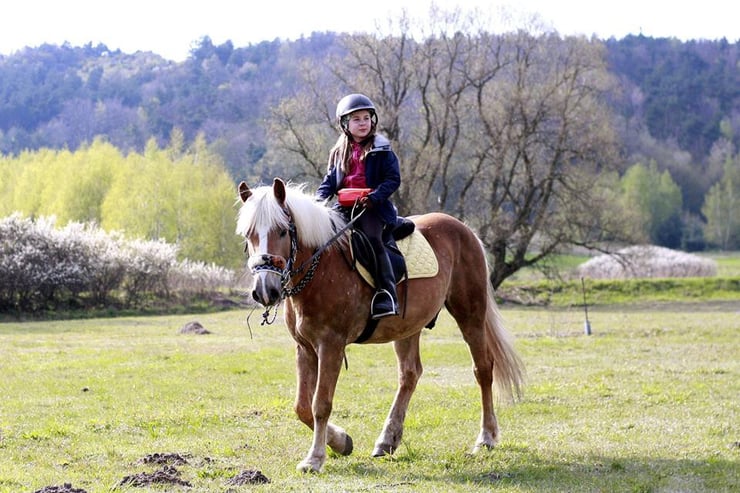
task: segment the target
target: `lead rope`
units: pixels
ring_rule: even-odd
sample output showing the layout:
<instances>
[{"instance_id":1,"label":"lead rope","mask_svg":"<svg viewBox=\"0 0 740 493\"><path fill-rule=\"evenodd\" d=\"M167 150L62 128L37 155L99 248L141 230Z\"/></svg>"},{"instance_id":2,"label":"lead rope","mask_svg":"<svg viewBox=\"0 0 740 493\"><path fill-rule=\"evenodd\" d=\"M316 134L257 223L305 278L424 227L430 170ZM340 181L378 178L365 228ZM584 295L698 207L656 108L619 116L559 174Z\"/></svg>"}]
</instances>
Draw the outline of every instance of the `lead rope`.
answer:
<instances>
[{"instance_id":1,"label":"lead rope","mask_svg":"<svg viewBox=\"0 0 740 493\"><path fill-rule=\"evenodd\" d=\"M262 314L262 320L260 324L262 326L266 325L270 325L274 323L276 319L280 302L279 302L271 307L267 307ZM253 336L250 319L256 308L254 306L248 313L246 321L250 336L250 340L253 340ZM274 307L274 312L270 319L270 312Z\"/></svg>"},{"instance_id":2,"label":"lead rope","mask_svg":"<svg viewBox=\"0 0 740 493\"><path fill-rule=\"evenodd\" d=\"M266 325L270 325L274 323L276 319L278 311L279 306L281 301L278 301L278 303L270 307L267 307L265 311L263 312L262 317L261 326ZM270 310L274 308L274 314L273 312L272 317L270 320Z\"/></svg>"}]
</instances>

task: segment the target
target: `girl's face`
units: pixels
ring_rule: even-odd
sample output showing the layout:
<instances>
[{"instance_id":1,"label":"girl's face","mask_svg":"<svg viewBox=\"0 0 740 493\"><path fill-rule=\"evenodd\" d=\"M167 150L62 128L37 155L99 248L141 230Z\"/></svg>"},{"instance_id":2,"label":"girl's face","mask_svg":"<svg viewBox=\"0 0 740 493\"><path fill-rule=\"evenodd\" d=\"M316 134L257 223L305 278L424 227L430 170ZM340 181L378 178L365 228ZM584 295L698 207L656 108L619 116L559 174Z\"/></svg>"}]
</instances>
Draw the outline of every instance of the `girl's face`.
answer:
<instances>
[{"instance_id":1,"label":"girl's face","mask_svg":"<svg viewBox=\"0 0 740 493\"><path fill-rule=\"evenodd\" d=\"M348 126L348 130L355 142L360 142L366 138L370 133L372 129L372 120L370 111L366 110L359 110L349 114Z\"/></svg>"}]
</instances>

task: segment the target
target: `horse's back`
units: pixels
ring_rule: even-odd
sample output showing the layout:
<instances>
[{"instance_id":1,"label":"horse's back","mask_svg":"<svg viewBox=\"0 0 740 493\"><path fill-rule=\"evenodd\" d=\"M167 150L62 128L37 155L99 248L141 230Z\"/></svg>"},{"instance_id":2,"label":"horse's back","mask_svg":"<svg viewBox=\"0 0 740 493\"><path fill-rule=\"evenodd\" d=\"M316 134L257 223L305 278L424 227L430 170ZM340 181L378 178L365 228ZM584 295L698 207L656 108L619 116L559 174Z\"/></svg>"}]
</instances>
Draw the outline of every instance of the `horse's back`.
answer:
<instances>
[{"instance_id":1,"label":"horse's back","mask_svg":"<svg viewBox=\"0 0 740 493\"><path fill-rule=\"evenodd\" d=\"M466 283L471 289L482 290L485 294L488 280L488 269L484 250L479 239L472 229L458 219L445 213L436 212L408 217L415 223L416 227L428 241L436 255L440 268L440 274L447 277L452 289L461 289Z\"/></svg>"},{"instance_id":2,"label":"horse's back","mask_svg":"<svg viewBox=\"0 0 740 493\"><path fill-rule=\"evenodd\" d=\"M478 237L472 229L460 220L450 215L438 212L408 217L415 223L417 230L421 232L434 249L452 248L457 249L459 254L467 258L485 258L485 254L481 243Z\"/></svg>"}]
</instances>

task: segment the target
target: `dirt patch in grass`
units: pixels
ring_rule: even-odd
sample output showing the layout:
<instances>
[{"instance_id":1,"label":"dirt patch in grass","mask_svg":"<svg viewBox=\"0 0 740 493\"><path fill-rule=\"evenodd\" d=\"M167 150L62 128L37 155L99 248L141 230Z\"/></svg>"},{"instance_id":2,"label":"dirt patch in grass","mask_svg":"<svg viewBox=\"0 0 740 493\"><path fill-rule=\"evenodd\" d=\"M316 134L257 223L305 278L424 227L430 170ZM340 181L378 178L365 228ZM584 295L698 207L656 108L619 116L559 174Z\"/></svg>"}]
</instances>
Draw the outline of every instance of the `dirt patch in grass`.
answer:
<instances>
[{"instance_id":1,"label":"dirt patch in grass","mask_svg":"<svg viewBox=\"0 0 740 493\"><path fill-rule=\"evenodd\" d=\"M126 476L119 482L118 487L123 486L144 487L152 485L167 485L192 486L191 483L181 478L181 473L176 466L181 466L190 464L188 460L191 456L186 454L172 453L153 453L145 456L137 461L137 464L161 466L158 470L151 472L143 472Z\"/></svg>"},{"instance_id":2,"label":"dirt patch in grass","mask_svg":"<svg viewBox=\"0 0 740 493\"><path fill-rule=\"evenodd\" d=\"M211 334L211 332L205 328L204 328L202 324L197 321L191 321L186 324L180 329L179 334L189 334L204 335Z\"/></svg>"},{"instance_id":3,"label":"dirt patch in grass","mask_svg":"<svg viewBox=\"0 0 740 493\"><path fill-rule=\"evenodd\" d=\"M183 455L176 453L154 453L146 456L139 460L138 463L143 464L165 465L178 466L188 464L188 460L186 460L192 456L187 455Z\"/></svg>"},{"instance_id":4,"label":"dirt patch in grass","mask_svg":"<svg viewBox=\"0 0 740 493\"><path fill-rule=\"evenodd\" d=\"M189 465L192 458L190 454L168 453L152 453L136 461L137 465L159 466L159 469L149 472L141 472L125 476L116 486L114 490L123 487L176 486L193 487L190 482L182 478L181 472L177 467ZM260 470L245 470L227 480L227 484L232 486L266 484L272 482ZM33 493L87 493L84 489L74 488L69 482L59 486L47 486ZM205 462L210 462L211 458L205 458Z\"/></svg>"},{"instance_id":5,"label":"dirt patch in grass","mask_svg":"<svg viewBox=\"0 0 740 493\"><path fill-rule=\"evenodd\" d=\"M34 493L87 493L85 489L75 488L69 483L64 484L59 486L47 486L35 491Z\"/></svg>"},{"instance_id":6,"label":"dirt patch in grass","mask_svg":"<svg viewBox=\"0 0 740 493\"><path fill-rule=\"evenodd\" d=\"M165 465L159 470L150 473L144 472L127 476L122 479L118 486L128 486L141 487L153 485L165 485L192 486L191 483L180 478L180 472L173 466Z\"/></svg>"},{"instance_id":7,"label":"dirt patch in grass","mask_svg":"<svg viewBox=\"0 0 740 493\"><path fill-rule=\"evenodd\" d=\"M243 471L226 482L230 485L265 484L271 482L270 479L263 475L261 471L257 470L247 470Z\"/></svg>"}]
</instances>

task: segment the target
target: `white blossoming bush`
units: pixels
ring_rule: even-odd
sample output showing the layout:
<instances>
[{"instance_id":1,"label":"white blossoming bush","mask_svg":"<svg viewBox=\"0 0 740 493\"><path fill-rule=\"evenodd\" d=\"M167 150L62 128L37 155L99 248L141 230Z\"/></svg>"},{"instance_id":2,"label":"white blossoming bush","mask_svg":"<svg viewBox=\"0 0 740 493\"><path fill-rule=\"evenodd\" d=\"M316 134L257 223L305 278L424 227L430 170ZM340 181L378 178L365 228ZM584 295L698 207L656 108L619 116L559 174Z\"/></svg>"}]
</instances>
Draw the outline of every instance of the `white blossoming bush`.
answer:
<instances>
[{"instance_id":1,"label":"white blossoming bush","mask_svg":"<svg viewBox=\"0 0 740 493\"><path fill-rule=\"evenodd\" d=\"M127 273L127 264L123 250L126 240L120 232L114 232L108 233L98 228L87 226L80 232L86 239L90 255L90 261L91 265L88 290L93 304L101 306L107 304L111 299L112 293L121 288Z\"/></svg>"},{"instance_id":2,"label":"white blossoming bush","mask_svg":"<svg viewBox=\"0 0 740 493\"><path fill-rule=\"evenodd\" d=\"M633 246L620 250L614 254L595 257L580 265L576 270L577 276L598 279L660 278L675 277L711 277L717 274L717 266L715 261L687 253L656 246L647 245L645 246Z\"/></svg>"},{"instance_id":3,"label":"white blossoming bush","mask_svg":"<svg viewBox=\"0 0 740 493\"><path fill-rule=\"evenodd\" d=\"M215 291L221 288L234 288L237 284L236 276L233 270L213 264L207 264L203 262L196 262L185 260L178 263L169 271L168 284L172 290L180 292L201 294Z\"/></svg>"},{"instance_id":4,"label":"white blossoming bush","mask_svg":"<svg viewBox=\"0 0 740 493\"><path fill-rule=\"evenodd\" d=\"M13 305L33 309L37 309L52 306L59 297L74 297L86 289L91 269L88 253L84 242L80 237L63 230L56 230L54 226L55 218L45 218L34 222L22 219L19 215L13 215L0 222L0 277L2 284L0 291L0 306Z\"/></svg>"},{"instance_id":5,"label":"white blossoming bush","mask_svg":"<svg viewBox=\"0 0 740 493\"><path fill-rule=\"evenodd\" d=\"M123 244L121 250L126 267L126 273L123 283L123 288L129 303L137 303L145 293L152 293L158 296L165 297L169 295L169 289L167 285L168 274L176 262L177 248L173 245L160 241L133 240Z\"/></svg>"},{"instance_id":6,"label":"white blossoming bush","mask_svg":"<svg viewBox=\"0 0 740 493\"><path fill-rule=\"evenodd\" d=\"M26 219L16 214L0 220L0 310L36 311L66 306L105 305L113 300L115 294L121 294L127 304L136 304L146 296L169 297L172 292L180 290L190 293L203 293L235 285L234 273L218 266L177 260L177 247L162 241L127 240L118 232L108 233L90 224L72 223L60 229L55 228L55 218Z\"/></svg>"}]
</instances>

